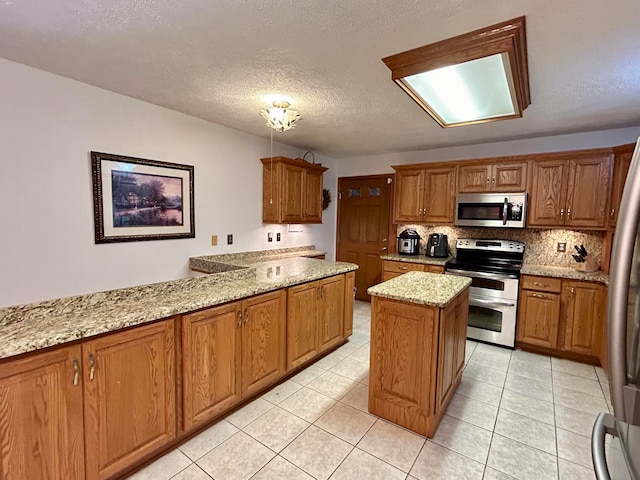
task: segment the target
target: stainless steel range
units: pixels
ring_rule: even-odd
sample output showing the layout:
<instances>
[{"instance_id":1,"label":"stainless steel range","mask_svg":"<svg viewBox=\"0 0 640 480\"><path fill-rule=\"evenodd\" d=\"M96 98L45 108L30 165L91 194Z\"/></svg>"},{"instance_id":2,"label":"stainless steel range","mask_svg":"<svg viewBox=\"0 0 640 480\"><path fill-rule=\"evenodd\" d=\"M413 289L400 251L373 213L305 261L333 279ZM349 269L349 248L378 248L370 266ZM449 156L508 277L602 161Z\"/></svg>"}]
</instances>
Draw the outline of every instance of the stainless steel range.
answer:
<instances>
[{"instance_id":1,"label":"stainless steel range","mask_svg":"<svg viewBox=\"0 0 640 480\"><path fill-rule=\"evenodd\" d=\"M467 333L468 338L513 348L515 344L517 309L520 274L524 255L525 245L521 242L505 240L458 239L456 243L457 255L455 259L446 263L445 274L465 276L472 278L469 301L469 315Z\"/></svg>"}]
</instances>

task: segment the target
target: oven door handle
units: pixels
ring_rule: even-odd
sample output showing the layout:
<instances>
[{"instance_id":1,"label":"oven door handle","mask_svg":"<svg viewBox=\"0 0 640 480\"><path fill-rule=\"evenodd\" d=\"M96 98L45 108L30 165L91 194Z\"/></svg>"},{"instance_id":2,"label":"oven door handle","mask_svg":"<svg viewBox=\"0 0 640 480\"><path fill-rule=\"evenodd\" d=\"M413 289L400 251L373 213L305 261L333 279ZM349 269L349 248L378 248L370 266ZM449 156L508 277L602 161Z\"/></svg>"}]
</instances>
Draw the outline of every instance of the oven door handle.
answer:
<instances>
[{"instance_id":1,"label":"oven door handle","mask_svg":"<svg viewBox=\"0 0 640 480\"><path fill-rule=\"evenodd\" d=\"M513 307L517 306L513 303L509 303L492 301L483 300L471 297L469 299L469 303L472 304L479 304L488 306L493 307Z\"/></svg>"},{"instance_id":2,"label":"oven door handle","mask_svg":"<svg viewBox=\"0 0 640 480\"><path fill-rule=\"evenodd\" d=\"M502 215L503 225L505 225L507 224L508 216L508 207L509 203L508 198L505 197L504 200Z\"/></svg>"},{"instance_id":3,"label":"oven door handle","mask_svg":"<svg viewBox=\"0 0 640 480\"><path fill-rule=\"evenodd\" d=\"M495 280L518 279L518 275L512 274L500 274L480 272L471 272L463 270L455 269L446 269L445 273L450 273L456 275L466 276L471 277L483 278Z\"/></svg>"}]
</instances>

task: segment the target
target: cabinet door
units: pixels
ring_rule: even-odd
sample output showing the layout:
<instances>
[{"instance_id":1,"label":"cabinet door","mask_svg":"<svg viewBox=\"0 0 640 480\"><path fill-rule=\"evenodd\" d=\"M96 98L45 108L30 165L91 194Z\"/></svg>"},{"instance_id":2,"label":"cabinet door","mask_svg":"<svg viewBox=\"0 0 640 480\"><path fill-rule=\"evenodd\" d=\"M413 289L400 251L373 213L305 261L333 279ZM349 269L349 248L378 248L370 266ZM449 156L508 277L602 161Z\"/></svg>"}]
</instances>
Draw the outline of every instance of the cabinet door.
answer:
<instances>
[{"instance_id":1,"label":"cabinet door","mask_svg":"<svg viewBox=\"0 0 640 480\"><path fill-rule=\"evenodd\" d=\"M304 221L303 215L304 205L304 181L305 169L299 166L283 163L281 167L282 169L282 197L280 200L282 204L282 223L300 223Z\"/></svg>"},{"instance_id":2,"label":"cabinet door","mask_svg":"<svg viewBox=\"0 0 640 480\"><path fill-rule=\"evenodd\" d=\"M453 224L454 220L456 181L456 167L425 169L425 185L424 202L423 206L425 213L423 221L428 223L449 224Z\"/></svg>"},{"instance_id":3,"label":"cabinet door","mask_svg":"<svg viewBox=\"0 0 640 480\"><path fill-rule=\"evenodd\" d=\"M322 172L310 171L310 170L305 173L304 203L303 214L303 219L305 223L322 223L322 196L323 176Z\"/></svg>"},{"instance_id":4,"label":"cabinet door","mask_svg":"<svg viewBox=\"0 0 640 480\"><path fill-rule=\"evenodd\" d=\"M458 174L458 192L463 193L485 192L491 190L491 183L492 165L468 165L459 167Z\"/></svg>"},{"instance_id":5,"label":"cabinet door","mask_svg":"<svg viewBox=\"0 0 640 480\"><path fill-rule=\"evenodd\" d=\"M317 311L317 306L319 294L319 286L317 281L289 288L287 304L287 370L297 367L318 354Z\"/></svg>"},{"instance_id":6,"label":"cabinet door","mask_svg":"<svg viewBox=\"0 0 640 480\"><path fill-rule=\"evenodd\" d=\"M278 291L251 298L243 302L242 353L242 390L243 396L250 396L277 380L285 374L286 339L286 291L283 289Z\"/></svg>"},{"instance_id":7,"label":"cabinet door","mask_svg":"<svg viewBox=\"0 0 640 480\"><path fill-rule=\"evenodd\" d=\"M281 181L282 163L272 161L263 165L263 223L281 223L281 214L282 202L280 201L281 195Z\"/></svg>"},{"instance_id":8,"label":"cabinet door","mask_svg":"<svg viewBox=\"0 0 640 480\"><path fill-rule=\"evenodd\" d=\"M343 339L344 300L345 290L345 280L344 275L339 275L324 279L319 282L320 300L318 306L318 339L319 351L322 352L340 343Z\"/></svg>"},{"instance_id":9,"label":"cabinet door","mask_svg":"<svg viewBox=\"0 0 640 480\"><path fill-rule=\"evenodd\" d=\"M84 411L86 474L90 479L101 479L109 477L162 447L176 437L175 406L175 389L174 320L168 320L88 341L82 345L84 364Z\"/></svg>"},{"instance_id":10,"label":"cabinet door","mask_svg":"<svg viewBox=\"0 0 640 480\"><path fill-rule=\"evenodd\" d=\"M564 281L564 297L566 308L566 327L564 341L564 349L570 351L583 354L597 356L599 352L601 326L604 310L604 293L603 286L595 283L575 281Z\"/></svg>"},{"instance_id":11,"label":"cabinet door","mask_svg":"<svg viewBox=\"0 0 640 480\"><path fill-rule=\"evenodd\" d=\"M604 228L609 180L610 162L612 158L608 155L588 159L570 160L569 165L569 171L567 192L567 205L565 226L576 227Z\"/></svg>"},{"instance_id":12,"label":"cabinet door","mask_svg":"<svg viewBox=\"0 0 640 480\"><path fill-rule=\"evenodd\" d=\"M493 191L500 193L505 192L524 192L527 188L527 176L528 166L527 162L514 162L516 163L500 164L493 165L492 177L491 182Z\"/></svg>"},{"instance_id":13,"label":"cabinet door","mask_svg":"<svg viewBox=\"0 0 640 480\"><path fill-rule=\"evenodd\" d=\"M241 399L240 367L241 343L241 302L235 302L182 316L182 381L184 430L186 431L228 409Z\"/></svg>"},{"instance_id":14,"label":"cabinet door","mask_svg":"<svg viewBox=\"0 0 640 480\"><path fill-rule=\"evenodd\" d=\"M614 162L612 184L609 203L608 227L614 229L616 225L619 212L619 208L622 195L633 152L634 145L632 143L625 148L615 149L615 157Z\"/></svg>"},{"instance_id":15,"label":"cabinet door","mask_svg":"<svg viewBox=\"0 0 640 480\"><path fill-rule=\"evenodd\" d=\"M355 272L350 272L345 275L344 305L344 315L343 338L349 337L353 332L354 299L355 297Z\"/></svg>"},{"instance_id":16,"label":"cabinet door","mask_svg":"<svg viewBox=\"0 0 640 480\"><path fill-rule=\"evenodd\" d=\"M527 222L528 226L555 226L564 225L564 219L566 199L566 178L567 162L564 160L534 161L532 171L532 188L529 203L529 209Z\"/></svg>"},{"instance_id":17,"label":"cabinet door","mask_svg":"<svg viewBox=\"0 0 640 480\"><path fill-rule=\"evenodd\" d=\"M530 344L554 349L558 347L558 327L560 314L561 300L560 295L526 290L522 290L520 297L520 302L518 312L518 316L517 337L518 341Z\"/></svg>"},{"instance_id":18,"label":"cabinet door","mask_svg":"<svg viewBox=\"0 0 640 480\"><path fill-rule=\"evenodd\" d=\"M394 203L394 223L411 222L422 222L423 197L424 179L424 170L405 170L397 171L396 176L396 187Z\"/></svg>"},{"instance_id":19,"label":"cabinet door","mask_svg":"<svg viewBox=\"0 0 640 480\"><path fill-rule=\"evenodd\" d=\"M0 478L5 480L44 479L84 479L84 465L82 382L79 376L81 353L79 345L59 349L0 364Z\"/></svg>"}]
</instances>

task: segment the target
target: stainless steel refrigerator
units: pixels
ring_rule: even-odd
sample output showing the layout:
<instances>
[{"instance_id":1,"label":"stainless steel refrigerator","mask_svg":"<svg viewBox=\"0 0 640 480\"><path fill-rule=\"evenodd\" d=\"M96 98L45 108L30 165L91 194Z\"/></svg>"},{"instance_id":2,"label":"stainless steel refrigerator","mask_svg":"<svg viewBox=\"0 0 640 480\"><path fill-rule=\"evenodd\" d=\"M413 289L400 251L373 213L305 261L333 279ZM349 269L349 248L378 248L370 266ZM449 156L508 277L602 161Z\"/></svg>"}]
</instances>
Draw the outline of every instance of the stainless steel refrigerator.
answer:
<instances>
[{"instance_id":1,"label":"stainless steel refrigerator","mask_svg":"<svg viewBox=\"0 0 640 480\"><path fill-rule=\"evenodd\" d=\"M619 479L640 480L640 265L640 139L638 139L624 188L615 232L610 271L607 310L607 323L610 391L614 414L602 413L596 419L591 438L593 462L597 480Z\"/></svg>"}]
</instances>

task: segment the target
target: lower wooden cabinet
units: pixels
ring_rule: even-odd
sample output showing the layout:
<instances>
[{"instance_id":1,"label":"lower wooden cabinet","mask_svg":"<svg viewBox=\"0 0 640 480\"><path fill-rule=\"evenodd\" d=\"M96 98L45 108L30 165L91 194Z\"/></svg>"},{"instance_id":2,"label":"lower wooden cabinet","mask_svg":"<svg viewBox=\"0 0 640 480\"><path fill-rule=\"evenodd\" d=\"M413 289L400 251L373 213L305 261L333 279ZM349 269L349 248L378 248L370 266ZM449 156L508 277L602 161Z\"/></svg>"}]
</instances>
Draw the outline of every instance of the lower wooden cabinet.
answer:
<instances>
[{"instance_id":1,"label":"lower wooden cabinet","mask_svg":"<svg viewBox=\"0 0 640 480\"><path fill-rule=\"evenodd\" d=\"M595 357L601 356L605 301L605 288L600 283L535 276L523 275L521 280L522 288L520 295L517 334L519 344L530 345L560 352L570 352Z\"/></svg>"},{"instance_id":2,"label":"lower wooden cabinet","mask_svg":"<svg viewBox=\"0 0 640 480\"><path fill-rule=\"evenodd\" d=\"M344 307L344 314L343 337L345 339L352 335L353 331L353 321L355 293L355 272L350 272L345 275L345 284Z\"/></svg>"},{"instance_id":3,"label":"lower wooden cabinet","mask_svg":"<svg viewBox=\"0 0 640 480\"><path fill-rule=\"evenodd\" d=\"M346 289L344 274L320 280L289 288L287 306L287 370L290 370L306 362L317 355L342 342L344 338L344 314ZM351 299L351 308L354 303Z\"/></svg>"},{"instance_id":4,"label":"lower wooden cabinet","mask_svg":"<svg viewBox=\"0 0 640 480\"><path fill-rule=\"evenodd\" d=\"M44 479L84 479L84 449L82 376L80 371L81 347L76 345L0 364L0 478L5 480Z\"/></svg>"},{"instance_id":5,"label":"lower wooden cabinet","mask_svg":"<svg viewBox=\"0 0 640 480\"><path fill-rule=\"evenodd\" d=\"M214 417L238 403L242 398L253 394L278 380L285 372L285 324L286 290L281 290L182 316L182 365L183 427L185 431Z\"/></svg>"},{"instance_id":6,"label":"lower wooden cabinet","mask_svg":"<svg viewBox=\"0 0 640 480\"><path fill-rule=\"evenodd\" d=\"M401 275L410 271L416 271L441 274L444 273L444 266L430 264L418 263L399 261L383 260L383 264L382 281L386 281Z\"/></svg>"},{"instance_id":7,"label":"lower wooden cabinet","mask_svg":"<svg viewBox=\"0 0 640 480\"><path fill-rule=\"evenodd\" d=\"M81 345L84 364L84 425L86 474L88 479L103 479L111 477L146 456L158 450L176 437L174 319L163 321L88 341Z\"/></svg>"}]
</instances>

